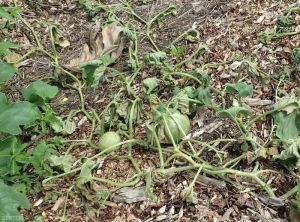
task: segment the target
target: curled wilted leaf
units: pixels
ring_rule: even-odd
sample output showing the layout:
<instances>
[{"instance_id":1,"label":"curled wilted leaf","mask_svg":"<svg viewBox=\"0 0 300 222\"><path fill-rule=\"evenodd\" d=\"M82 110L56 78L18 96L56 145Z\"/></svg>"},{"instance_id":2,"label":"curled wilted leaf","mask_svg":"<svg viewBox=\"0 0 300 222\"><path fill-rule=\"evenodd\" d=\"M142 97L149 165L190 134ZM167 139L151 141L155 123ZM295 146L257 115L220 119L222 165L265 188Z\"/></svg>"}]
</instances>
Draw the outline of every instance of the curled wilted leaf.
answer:
<instances>
[{"instance_id":1,"label":"curled wilted leaf","mask_svg":"<svg viewBox=\"0 0 300 222\"><path fill-rule=\"evenodd\" d=\"M160 83L160 80L155 77L151 77L153 78L148 78L143 80L143 88L144 92L148 95L152 93L156 93L158 91Z\"/></svg>"},{"instance_id":2,"label":"curled wilted leaf","mask_svg":"<svg viewBox=\"0 0 300 222\"><path fill-rule=\"evenodd\" d=\"M64 37L58 29L58 28L53 26L52 29L52 31L55 43L56 44L63 48L65 48L69 46L70 46L70 42Z\"/></svg>"},{"instance_id":3,"label":"curled wilted leaf","mask_svg":"<svg viewBox=\"0 0 300 222\"><path fill-rule=\"evenodd\" d=\"M101 33L90 33L90 47L87 43L83 47L81 55L77 58L72 59L66 66L68 68L75 71L79 71L81 66L93 60L97 60L100 56L106 55L110 56L114 61L120 56L122 51L124 47L123 28L114 23L103 28L102 29Z\"/></svg>"},{"instance_id":4,"label":"curled wilted leaf","mask_svg":"<svg viewBox=\"0 0 300 222\"><path fill-rule=\"evenodd\" d=\"M225 84L225 92L232 93L238 92L236 93L238 93L240 97L247 97L252 95L253 91L253 86L246 84L248 83L241 82L240 82L232 84L230 83Z\"/></svg>"}]
</instances>

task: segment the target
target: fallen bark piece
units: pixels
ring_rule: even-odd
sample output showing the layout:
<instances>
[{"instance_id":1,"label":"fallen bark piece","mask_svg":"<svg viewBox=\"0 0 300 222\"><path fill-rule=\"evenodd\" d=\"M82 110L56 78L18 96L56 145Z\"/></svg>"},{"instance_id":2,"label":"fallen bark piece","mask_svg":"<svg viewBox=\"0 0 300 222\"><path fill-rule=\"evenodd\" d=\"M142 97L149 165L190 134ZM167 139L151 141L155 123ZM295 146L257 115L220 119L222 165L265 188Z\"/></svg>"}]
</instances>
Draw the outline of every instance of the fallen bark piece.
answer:
<instances>
[{"instance_id":1,"label":"fallen bark piece","mask_svg":"<svg viewBox=\"0 0 300 222\"><path fill-rule=\"evenodd\" d=\"M113 201L118 202L124 202L129 204L132 203L143 201L147 200L147 198L145 190L145 186L141 187L131 188L122 188L115 193L112 198Z\"/></svg>"}]
</instances>

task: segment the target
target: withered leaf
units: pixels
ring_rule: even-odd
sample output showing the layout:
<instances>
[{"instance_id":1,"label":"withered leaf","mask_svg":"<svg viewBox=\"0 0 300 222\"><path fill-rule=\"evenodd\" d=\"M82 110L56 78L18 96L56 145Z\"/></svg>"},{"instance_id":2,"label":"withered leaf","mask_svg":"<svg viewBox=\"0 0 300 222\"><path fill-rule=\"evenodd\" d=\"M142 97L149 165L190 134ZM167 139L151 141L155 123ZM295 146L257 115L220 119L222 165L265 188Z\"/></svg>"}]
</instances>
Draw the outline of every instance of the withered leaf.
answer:
<instances>
[{"instance_id":1,"label":"withered leaf","mask_svg":"<svg viewBox=\"0 0 300 222\"><path fill-rule=\"evenodd\" d=\"M109 55L114 62L121 54L124 47L124 38L122 33L123 31L123 27L119 26L115 23L114 23L102 28L101 33L91 33L92 36L95 36L95 39L91 39L90 46L88 44L84 44L81 55L77 58L72 59L66 66L68 68L75 71L79 71L81 68L81 66L93 60L95 60L104 55Z\"/></svg>"}]
</instances>

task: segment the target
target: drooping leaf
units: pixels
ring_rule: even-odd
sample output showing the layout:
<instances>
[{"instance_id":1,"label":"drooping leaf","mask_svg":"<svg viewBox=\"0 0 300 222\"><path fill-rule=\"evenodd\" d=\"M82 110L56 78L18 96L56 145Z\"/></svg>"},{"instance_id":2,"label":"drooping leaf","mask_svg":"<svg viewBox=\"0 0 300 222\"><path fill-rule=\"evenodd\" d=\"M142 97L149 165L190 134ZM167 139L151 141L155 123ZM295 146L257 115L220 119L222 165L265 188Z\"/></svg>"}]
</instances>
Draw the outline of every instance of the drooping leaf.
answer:
<instances>
[{"instance_id":1,"label":"drooping leaf","mask_svg":"<svg viewBox=\"0 0 300 222\"><path fill-rule=\"evenodd\" d=\"M21 193L18 192L13 188L7 185L1 180L0 181L0 215L1 221L5 221L7 220L4 218L9 218L7 221L12 222L22 222L24 221L23 217L19 214L18 208L21 206L29 210L31 206L30 203L26 197L26 196Z\"/></svg>"},{"instance_id":2,"label":"drooping leaf","mask_svg":"<svg viewBox=\"0 0 300 222\"><path fill-rule=\"evenodd\" d=\"M32 83L22 90L22 94L25 99L26 100L37 105L43 105L50 99L52 99L57 95L58 91L58 87L54 86L52 86L42 81L39 80Z\"/></svg>"},{"instance_id":3,"label":"drooping leaf","mask_svg":"<svg viewBox=\"0 0 300 222\"><path fill-rule=\"evenodd\" d=\"M8 63L4 62L0 62L0 84L3 83L8 80L17 72L16 68L12 65Z\"/></svg>"},{"instance_id":4,"label":"drooping leaf","mask_svg":"<svg viewBox=\"0 0 300 222\"><path fill-rule=\"evenodd\" d=\"M9 48L10 49L15 49L20 47L19 45L12 43L8 41L0 41L0 56L4 56L9 54L10 52Z\"/></svg>"},{"instance_id":5,"label":"drooping leaf","mask_svg":"<svg viewBox=\"0 0 300 222\"><path fill-rule=\"evenodd\" d=\"M237 82L239 83L231 84L229 83L225 84L225 91L229 93L233 93L237 92L239 95L239 96L244 98L245 97L251 96L253 92L253 88L252 86L247 84L248 83L241 82Z\"/></svg>"},{"instance_id":6,"label":"drooping leaf","mask_svg":"<svg viewBox=\"0 0 300 222\"><path fill-rule=\"evenodd\" d=\"M17 6L16 7L12 7L11 6L7 7L0 7L0 11L2 12L5 11L5 12L10 14L10 16L12 16L14 18L19 18L20 16L20 14L22 10L22 8ZM4 13L0 15L0 17L3 16L3 18L7 19L8 20L10 19L2 15L6 14ZM14 21L13 19L12 21Z\"/></svg>"},{"instance_id":7,"label":"drooping leaf","mask_svg":"<svg viewBox=\"0 0 300 222\"><path fill-rule=\"evenodd\" d=\"M175 106L176 107L183 113L185 114L190 112L190 104L189 97L186 93L185 90L182 90L178 92L174 95L173 99Z\"/></svg>"},{"instance_id":8,"label":"drooping leaf","mask_svg":"<svg viewBox=\"0 0 300 222\"><path fill-rule=\"evenodd\" d=\"M243 107L230 107L230 108L218 112L218 116L222 118L227 118L234 119L238 117L239 115L243 115L245 116L250 114L251 112L247 109Z\"/></svg>"},{"instance_id":9,"label":"drooping leaf","mask_svg":"<svg viewBox=\"0 0 300 222\"><path fill-rule=\"evenodd\" d=\"M69 46L70 46L70 42L64 37L58 29L57 27L53 26L52 29L52 31L55 43L56 44L63 48L65 48Z\"/></svg>"},{"instance_id":10,"label":"drooping leaf","mask_svg":"<svg viewBox=\"0 0 300 222\"><path fill-rule=\"evenodd\" d=\"M300 48L294 48L293 51L293 55L292 53L293 57L294 63L297 67L299 65L300 67Z\"/></svg>"},{"instance_id":11,"label":"drooping leaf","mask_svg":"<svg viewBox=\"0 0 300 222\"><path fill-rule=\"evenodd\" d=\"M132 101L123 101L125 102L118 103L118 105L115 110L119 117L122 117L122 121L119 126L123 129L127 129L128 127L128 123L130 118L133 124L134 124L141 120L141 115L142 105L141 101L136 102ZM117 119L117 121L120 121L120 119Z\"/></svg>"},{"instance_id":12,"label":"drooping leaf","mask_svg":"<svg viewBox=\"0 0 300 222\"><path fill-rule=\"evenodd\" d=\"M200 87L196 90L197 100L206 105L208 105L212 103L212 97L210 91L210 89L208 88L204 88Z\"/></svg>"},{"instance_id":13,"label":"drooping leaf","mask_svg":"<svg viewBox=\"0 0 300 222\"><path fill-rule=\"evenodd\" d=\"M55 153L55 150L54 150L47 145L45 141L41 141L37 146L32 149L28 151L27 155L29 155L28 164L32 165L34 169L34 172L37 174L45 177L47 174L51 174L52 170L51 169L48 165L47 161L50 156L51 155Z\"/></svg>"},{"instance_id":14,"label":"drooping leaf","mask_svg":"<svg viewBox=\"0 0 300 222\"><path fill-rule=\"evenodd\" d=\"M197 97L197 94L195 89L191 86L186 86L184 89L185 94L188 96L188 97L193 99Z\"/></svg>"},{"instance_id":15,"label":"drooping leaf","mask_svg":"<svg viewBox=\"0 0 300 222\"><path fill-rule=\"evenodd\" d=\"M171 45L171 55L178 57L182 56L185 52L186 50L186 45L184 45L177 47L173 45Z\"/></svg>"},{"instance_id":16,"label":"drooping leaf","mask_svg":"<svg viewBox=\"0 0 300 222\"><path fill-rule=\"evenodd\" d=\"M51 117L50 115L47 121L48 121L51 127L54 131L55 133L59 133L64 135L68 135L72 134L75 130L76 129L76 125L73 121L67 120L69 119L64 120L60 117L53 115Z\"/></svg>"},{"instance_id":17,"label":"drooping leaf","mask_svg":"<svg viewBox=\"0 0 300 222\"><path fill-rule=\"evenodd\" d=\"M72 155L68 154L60 156L52 155L47 159L50 161L50 165L53 166L57 167L64 171L65 172L70 172L71 168L72 170L72 165L74 161L74 157Z\"/></svg>"},{"instance_id":18,"label":"drooping leaf","mask_svg":"<svg viewBox=\"0 0 300 222\"><path fill-rule=\"evenodd\" d=\"M203 84L203 87L208 87L208 86L210 82L210 78L208 74L206 73L208 72L201 71L197 71L199 72L194 72L193 75L194 76L200 80Z\"/></svg>"},{"instance_id":19,"label":"drooping leaf","mask_svg":"<svg viewBox=\"0 0 300 222\"><path fill-rule=\"evenodd\" d=\"M91 172L95 164L95 162L90 159L86 158L82 161L86 161L82 164L80 175L79 173L79 177L77 181L77 185L79 186L84 184L90 181L92 177L92 172Z\"/></svg>"},{"instance_id":20,"label":"drooping leaf","mask_svg":"<svg viewBox=\"0 0 300 222\"><path fill-rule=\"evenodd\" d=\"M26 162L25 159L27 158L25 153L23 151L27 144L23 144L19 142L16 138L17 137L10 137L0 141L0 176L4 176L10 174L10 175L14 175L18 174L20 170L22 165L20 163Z\"/></svg>"},{"instance_id":21,"label":"drooping leaf","mask_svg":"<svg viewBox=\"0 0 300 222\"><path fill-rule=\"evenodd\" d=\"M150 77L152 78L148 78L144 80L143 81L143 89L146 94L149 95L153 93L157 93L158 89L159 89L160 81L160 80L155 77Z\"/></svg>"},{"instance_id":22,"label":"drooping leaf","mask_svg":"<svg viewBox=\"0 0 300 222\"><path fill-rule=\"evenodd\" d=\"M16 135L20 134L21 132L20 126L24 126L33 122L39 117L39 113L35 106L32 104L28 102L22 102L8 103L4 94L0 92L0 132Z\"/></svg>"},{"instance_id":23,"label":"drooping leaf","mask_svg":"<svg viewBox=\"0 0 300 222\"><path fill-rule=\"evenodd\" d=\"M150 53L146 53L144 57L144 61L147 63L152 65L156 65L160 66L164 65L164 62L166 58L166 53L163 51L156 51L158 52Z\"/></svg>"},{"instance_id":24,"label":"drooping leaf","mask_svg":"<svg viewBox=\"0 0 300 222\"><path fill-rule=\"evenodd\" d=\"M287 141L283 145L284 150L277 156L275 157L285 162L289 165L293 167L300 167L300 142L299 138L297 139L295 139Z\"/></svg>"},{"instance_id":25,"label":"drooping leaf","mask_svg":"<svg viewBox=\"0 0 300 222\"><path fill-rule=\"evenodd\" d=\"M83 70L83 77L86 82L88 87L97 87L99 83L102 79L105 71L106 70L108 65L112 64L115 61L108 56L109 55L105 55L96 60L90 61L82 65L81 67Z\"/></svg>"},{"instance_id":26,"label":"drooping leaf","mask_svg":"<svg viewBox=\"0 0 300 222\"><path fill-rule=\"evenodd\" d=\"M282 111L283 112L279 112L274 115L275 124L277 125L276 134L277 137L283 140L287 140L296 138L299 136L300 132L300 112L298 111L294 111L288 114L287 113Z\"/></svg>"},{"instance_id":27,"label":"drooping leaf","mask_svg":"<svg viewBox=\"0 0 300 222\"><path fill-rule=\"evenodd\" d=\"M4 9L6 9L6 7L0 7L0 17L12 22L13 20L14 22L14 19L12 15Z\"/></svg>"},{"instance_id":28,"label":"drooping leaf","mask_svg":"<svg viewBox=\"0 0 300 222\"><path fill-rule=\"evenodd\" d=\"M277 22L278 26L283 27L289 27L293 24L292 23L289 17L287 16L280 16L277 18Z\"/></svg>"}]
</instances>

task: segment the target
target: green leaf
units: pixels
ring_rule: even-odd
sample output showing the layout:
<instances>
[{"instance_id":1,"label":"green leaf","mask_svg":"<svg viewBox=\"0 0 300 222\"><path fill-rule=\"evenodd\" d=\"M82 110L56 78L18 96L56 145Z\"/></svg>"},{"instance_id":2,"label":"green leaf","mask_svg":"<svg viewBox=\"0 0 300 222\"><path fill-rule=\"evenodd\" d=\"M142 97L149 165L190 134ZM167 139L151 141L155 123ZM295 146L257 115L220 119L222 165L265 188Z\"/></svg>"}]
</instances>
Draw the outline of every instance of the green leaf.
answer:
<instances>
[{"instance_id":1,"label":"green leaf","mask_svg":"<svg viewBox=\"0 0 300 222\"><path fill-rule=\"evenodd\" d=\"M160 80L155 77L151 77L153 78L148 78L144 80L143 81L143 89L146 94L149 95L153 93L157 93L158 89L159 89L160 81Z\"/></svg>"},{"instance_id":2,"label":"green leaf","mask_svg":"<svg viewBox=\"0 0 300 222\"><path fill-rule=\"evenodd\" d=\"M212 102L212 97L210 93L210 89L208 88L204 88L200 87L196 90L197 100L206 105L210 105Z\"/></svg>"},{"instance_id":3,"label":"green leaf","mask_svg":"<svg viewBox=\"0 0 300 222\"><path fill-rule=\"evenodd\" d=\"M56 133L60 133L64 135L69 135L73 133L76 129L76 125L75 123L68 120L69 119L63 120L61 117L55 116L54 115L49 119L50 123L49 121L51 127L55 132Z\"/></svg>"},{"instance_id":4,"label":"green leaf","mask_svg":"<svg viewBox=\"0 0 300 222\"><path fill-rule=\"evenodd\" d=\"M174 95L173 100L175 104L175 108L176 107L183 113L189 113L190 111L190 104L189 97L186 92L185 90L182 90L178 92Z\"/></svg>"},{"instance_id":5,"label":"green leaf","mask_svg":"<svg viewBox=\"0 0 300 222\"><path fill-rule=\"evenodd\" d=\"M289 114L285 112L279 112L274 115L275 124L277 125L276 134L276 136L282 140L286 140L293 139L298 137L300 133L300 113L298 110L290 113Z\"/></svg>"},{"instance_id":6,"label":"green leaf","mask_svg":"<svg viewBox=\"0 0 300 222\"><path fill-rule=\"evenodd\" d=\"M12 15L4 9L7 7L0 7L0 17L12 22L14 21L14 19Z\"/></svg>"},{"instance_id":7,"label":"green leaf","mask_svg":"<svg viewBox=\"0 0 300 222\"><path fill-rule=\"evenodd\" d=\"M183 45L177 48L176 46L172 45L171 46L171 55L178 57L182 56L185 52L186 50L186 45Z\"/></svg>"},{"instance_id":8,"label":"green leaf","mask_svg":"<svg viewBox=\"0 0 300 222\"><path fill-rule=\"evenodd\" d=\"M237 92L238 93L240 97L247 97L252 95L253 91L253 87L243 82L237 82L239 83L231 84L229 83L225 84L225 91L229 93L233 93Z\"/></svg>"},{"instance_id":9,"label":"green leaf","mask_svg":"<svg viewBox=\"0 0 300 222\"><path fill-rule=\"evenodd\" d=\"M8 41L0 41L0 56L4 56L9 54L10 52L9 48L10 49L15 49L20 47L19 45L12 43Z\"/></svg>"},{"instance_id":10,"label":"green leaf","mask_svg":"<svg viewBox=\"0 0 300 222\"><path fill-rule=\"evenodd\" d=\"M57 94L58 93L58 89L57 86L52 86L47 83L46 83L42 81L38 80L32 83L22 90L22 94L25 100L26 100L40 106L45 104L49 99L53 99Z\"/></svg>"},{"instance_id":11,"label":"green leaf","mask_svg":"<svg viewBox=\"0 0 300 222\"><path fill-rule=\"evenodd\" d=\"M21 163L23 163L25 158L26 158L26 153L22 152L26 146L26 144L23 144L19 142L16 138L17 137L9 137L4 140L0 141L0 175L3 176L10 174L10 175L14 175L18 174L21 168L20 162Z\"/></svg>"},{"instance_id":12,"label":"green leaf","mask_svg":"<svg viewBox=\"0 0 300 222\"><path fill-rule=\"evenodd\" d=\"M24 126L34 122L39 116L39 112L38 111L34 105L28 102L21 102L9 103L7 102L4 94L0 92L0 132L16 135L20 134L21 132L20 126Z\"/></svg>"},{"instance_id":13,"label":"green leaf","mask_svg":"<svg viewBox=\"0 0 300 222\"><path fill-rule=\"evenodd\" d=\"M93 87L91 88L97 87L99 83L102 79L105 71L106 71L108 65L112 64L114 61L110 56L106 55L102 56L99 59L90 61L82 65L81 67L83 70L83 77L86 82L88 87Z\"/></svg>"},{"instance_id":14,"label":"green leaf","mask_svg":"<svg viewBox=\"0 0 300 222\"><path fill-rule=\"evenodd\" d=\"M201 71L199 72L194 72L193 75L194 76L200 80L203 84L204 87L208 87L208 86L210 82L210 78L208 74L206 73L208 72Z\"/></svg>"},{"instance_id":15,"label":"green leaf","mask_svg":"<svg viewBox=\"0 0 300 222\"><path fill-rule=\"evenodd\" d=\"M55 154L55 150L50 148L46 143L45 141L41 141L36 147L28 151L28 155L30 156L27 163L32 165L34 169L35 173L37 173L37 174L45 177L47 174L51 174L52 172L51 168L46 163L51 154Z\"/></svg>"},{"instance_id":16,"label":"green leaf","mask_svg":"<svg viewBox=\"0 0 300 222\"><path fill-rule=\"evenodd\" d=\"M154 65L164 65L164 62L166 58L166 53L162 51L156 51L158 52L150 53L146 53L144 57L144 61L149 64Z\"/></svg>"},{"instance_id":17,"label":"green leaf","mask_svg":"<svg viewBox=\"0 0 300 222\"><path fill-rule=\"evenodd\" d=\"M65 172L70 172L72 168L72 163L73 165L74 160L73 156L69 154L60 156L52 155L47 159L50 161L50 165L53 166L58 167Z\"/></svg>"},{"instance_id":18,"label":"green leaf","mask_svg":"<svg viewBox=\"0 0 300 222\"><path fill-rule=\"evenodd\" d=\"M91 172L95 164L95 162L90 159L86 158L82 160L85 161L82 165L80 175L79 173L79 177L77 181L77 185L79 185L79 186L84 184L90 181L92 177L92 173Z\"/></svg>"},{"instance_id":19,"label":"green leaf","mask_svg":"<svg viewBox=\"0 0 300 222\"><path fill-rule=\"evenodd\" d=\"M121 117L125 119L127 118L129 110L129 101L125 101L123 102L118 104L118 106L116 108L116 113Z\"/></svg>"},{"instance_id":20,"label":"green leaf","mask_svg":"<svg viewBox=\"0 0 300 222\"><path fill-rule=\"evenodd\" d=\"M286 162L288 165L292 165L294 167L300 167L300 139L293 139L295 140L290 140L283 144L284 149L276 158Z\"/></svg>"},{"instance_id":21,"label":"green leaf","mask_svg":"<svg viewBox=\"0 0 300 222\"><path fill-rule=\"evenodd\" d=\"M289 17L287 16L279 16L277 19L277 25L280 27L289 27L293 24L292 23Z\"/></svg>"},{"instance_id":22,"label":"green leaf","mask_svg":"<svg viewBox=\"0 0 300 222\"><path fill-rule=\"evenodd\" d=\"M300 67L300 48L294 48L293 51L293 56L294 64L298 66L299 65Z\"/></svg>"},{"instance_id":23,"label":"green leaf","mask_svg":"<svg viewBox=\"0 0 300 222\"><path fill-rule=\"evenodd\" d=\"M24 222L23 218L18 211L18 208L21 206L27 209L30 209L30 203L26 197L26 196L21 193L18 192L13 188L7 185L1 180L0 181L0 217L2 221L17 222ZM5 219L8 218L8 220Z\"/></svg>"},{"instance_id":24,"label":"green leaf","mask_svg":"<svg viewBox=\"0 0 300 222\"><path fill-rule=\"evenodd\" d=\"M11 78L17 71L15 67L11 64L4 62L0 62L0 84L3 83Z\"/></svg>"},{"instance_id":25,"label":"green leaf","mask_svg":"<svg viewBox=\"0 0 300 222\"><path fill-rule=\"evenodd\" d=\"M243 115L245 116L250 114L251 112L247 109L243 107L231 107L228 109L220 111L217 113L219 117L224 118L236 119L239 115Z\"/></svg>"}]
</instances>

